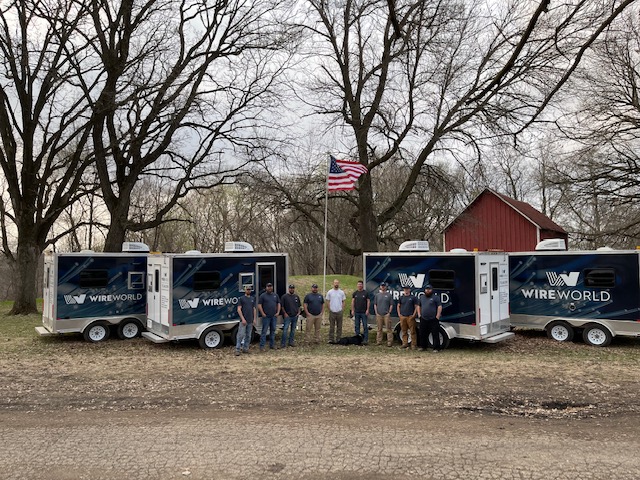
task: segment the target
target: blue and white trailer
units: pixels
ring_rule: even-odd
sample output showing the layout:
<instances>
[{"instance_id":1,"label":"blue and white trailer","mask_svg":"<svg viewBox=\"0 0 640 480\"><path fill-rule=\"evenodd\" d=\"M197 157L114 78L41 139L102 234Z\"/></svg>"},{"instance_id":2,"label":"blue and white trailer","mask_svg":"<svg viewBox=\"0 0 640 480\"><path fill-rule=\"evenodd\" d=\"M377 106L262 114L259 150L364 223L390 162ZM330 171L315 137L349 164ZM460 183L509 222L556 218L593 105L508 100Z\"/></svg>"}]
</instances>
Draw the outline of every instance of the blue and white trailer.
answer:
<instances>
[{"instance_id":1,"label":"blue and white trailer","mask_svg":"<svg viewBox=\"0 0 640 480\"><path fill-rule=\"evenodd\" d=\"M549 338L562 342L571 341L576 333L581 333L586 344L597 346L608 346L614 336L640 336L640 250L607 250L590 251L543 251L509 253L511 322L514 327L546 331Z\"/></svg>"},{"instance_id":2,"label":"blue and white trailer","mask_svg":"<svg viewBox=\"0 0 640 480\"><path fill-rule=\"evenodd\" d=\"M147 332L142 333L144 337L156 343L193 339L197 339L202 348L221 348L224 343L224 335L228 334L234 341L240 319L237 312L239 298L244 295L246 285L251 286L255 296L259 295L269 282L273 284L275 292L280 296L287 292L288 270L288 255L284 253L254 253L251 246L243 242L227 242L224 253L205 254L195 251L178 254L151 254L147 263Z\"/></svg>"},{"instance_id":3,"label":"blue and white trailer","mask_svg":"<svg viewBox=\"0 0 640 480\"><path fill-rule=\"evenodd\" d=\"M446 349L451 339L456 338L493 343L505 340L514 336L510 331L509 315L508 260L506 253L480 252L469 252L459 249L449 252L428 252L410 251L414 244L427 243L422 242L406 242L400 248L407 251L387 253L363 253L363 266L366 288L372 299L382 282L386 282L396 301L401 294L404 286L410 286L412 294L421 297L424 293L424 286L431 283L435 294L439 295L443 307L441 321L441 345ZM400 327L394 306L392 314L394 332L399 332ZM376 324L372 309L368 322Z\"/></svg>"},{"instance_id":4,"label":"blue and white trailer","mask_svg":"<svg viewBox=\"0 0 640 480\"><path fill-rule=\"evenodd\" d=\"M47 252L44 257L43 309L42 327L36 327L37 333L44 336L68 333L82 333L87 341L98 342L108 339L111 327L117 327L118 336L123 339L130 339L140 335L146 320L146 267L148 247L143 244L132 242L124 242L122 253L98 253L91 251L83 251L75 253L59 253Z\"/></svg>"}]
</instances>

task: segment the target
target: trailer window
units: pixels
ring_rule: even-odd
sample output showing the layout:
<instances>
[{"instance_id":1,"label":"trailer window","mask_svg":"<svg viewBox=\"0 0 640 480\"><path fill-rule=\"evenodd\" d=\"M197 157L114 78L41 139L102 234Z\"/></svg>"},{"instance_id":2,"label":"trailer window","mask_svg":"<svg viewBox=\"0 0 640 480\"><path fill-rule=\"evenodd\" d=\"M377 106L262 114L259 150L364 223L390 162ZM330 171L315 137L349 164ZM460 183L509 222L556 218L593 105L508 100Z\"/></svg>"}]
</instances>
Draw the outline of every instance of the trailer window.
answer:
<instances>
[{"instance_id":1,"label":"trailer window","mask_svg":"<svg viewBox=\"0 0 640 480\"><path fill-rule=\"evenodd\" d=\"M103 288L107 287L108 283L108 270L96 270L88 269L80 272L79 286L82 288Z\"/></svg>"},{"instance_id":2,"label":"trailer window","mask_svg":"<svg viewBox=\"0 0 640 480\"><path fill-rule=\"evenodd\" d=\"M429 270L428 274L429 276L429 282L433 287L434 289L447 290L453 290L455 287L455 272L451 270Z\"/></svg>"},{"instance_id":3,"label":"trailer window","mask_svg":"<svg viewBox=\"0 0 640 480\"><path fill-rule=\"evenodd\" d=\"M240 292L244 292L246 287L248 286L252 288L253 289L254 278L254 274L252 273L240 273L239 276L239 290Z\"/></svg>"},{"instance_id":4,"label":"trailer window","mask_svg":"<svg viewBox=\"0 0 640 480\"><path fill-rule=\"evenodd\" d=\"M128 279L128 288L131 290L144 289L145 283L145 277L143 272L129 272Z\"/></svg>"},{"instance_id":5,"label":"trailer window","mask_svg":"<svg viewBox=\"0 0 640 480\"><path fill-rule=\"evenodd\" d=\"M498 268L496 267L492 267L492 291L497 291L498 289Z\"/></svg>"},{"instance_id":6,"label":"trailer window","mask_svg":"<svg viewBox=\"0 0 640 480\"><path fill-rule=\"evenodd\" d=\"M598 268L596 269L587 269L583 271L585 287L600 288L610 288L615 287L615 271L611 268Z\"/></svg>"},{"instance_id":7,"label":"trailer window","mask_svg":"<svg viewBox=\"0 0 640 480\"><path fill-rule=\"evenodd\" d=\"M193 279L193 287L194 291L204 291L215 290L220 287L220 273L217 271L199 271L194 274Z\"/></svg>"}]
</instances>

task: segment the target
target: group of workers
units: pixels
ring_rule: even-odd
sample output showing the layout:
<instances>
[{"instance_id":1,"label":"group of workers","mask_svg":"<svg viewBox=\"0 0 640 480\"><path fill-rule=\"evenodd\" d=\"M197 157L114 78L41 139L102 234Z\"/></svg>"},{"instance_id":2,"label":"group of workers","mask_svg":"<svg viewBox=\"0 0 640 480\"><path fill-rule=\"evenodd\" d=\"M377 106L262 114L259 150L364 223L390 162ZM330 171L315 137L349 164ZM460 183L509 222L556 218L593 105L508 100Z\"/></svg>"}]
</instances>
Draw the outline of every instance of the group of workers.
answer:
<instances>
[{"instance_id":1,"label":"group of workers","mask_svg":"<svg viewBox=\"0 0 640 480\"><path fill-rule=\"evenodd\" d=\"M273 283L267 283L265 291L256 299L252 294L252 286L245 287L245 295L240 298L237 309L240 319L237 336L235 354L248 353L254 324L258 316L262 319L259 346L261 353L266 350L268 331L269 349L277 349L275 338L277 316L283 315L283 331L279 348L294 347L298 317L301 312L306 318L305 344L319 344L321 340L320 332L323 310L327 309L329 316L329 343L338 343L342 337L343 317L346 301L346 294L340 287L339 279L333 280L333 288L324 296L318 292L318 284L313 284L301 303L293 284L288 285L288 292L280 297L274 292ZM368 314L373 303L377 327L376 345L384 345L384 327L387 332L386 346L391 347L393 343L393 332L391 328L391 316L394 306L400 319L402 348L406 348L426 350L431 342L433 353L441 350L439 323L442 312L442 303L430 284L425 285L424 295L419 298L412 295L410 286L405 286L397 302L394 302L392 293L387 290L387 284L382 282L378 291L371 300L369 293L365 290L363 281L359 281L352 295L351 310L354 319L355 335L362 338L361 345L368 345L369 341ZM416 325L420 318L419 344ZM409 345L409 334L412 340ZM431 334L432 341L428 342Z\"/></svg>"}]
</instances>

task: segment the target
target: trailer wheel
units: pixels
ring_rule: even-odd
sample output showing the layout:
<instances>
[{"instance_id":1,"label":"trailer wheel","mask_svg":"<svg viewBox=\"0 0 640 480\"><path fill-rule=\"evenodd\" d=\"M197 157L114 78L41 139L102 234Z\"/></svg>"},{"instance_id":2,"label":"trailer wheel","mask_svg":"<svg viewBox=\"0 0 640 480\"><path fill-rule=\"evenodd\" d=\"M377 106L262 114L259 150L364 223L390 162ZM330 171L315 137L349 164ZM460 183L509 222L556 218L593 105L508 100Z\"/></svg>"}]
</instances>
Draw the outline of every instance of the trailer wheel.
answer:
<instances>
[{"instance_id":1,"label":"trailer wheel","mask_svg":"<svg viewBox=\"0 0 640 480\"><path fill-rule=\"evenodd\" d=\"M563 321L554 321L547 326L546 331L548 338L552 339L559 342L569 342L573 339L574 331L572 327L567 323Z\"/></svg>"},{"instance_id":2,"label":"trailer wheel","mask_svg":"<svg viewBox=\"0 0 640 480\"><path fill-rule=\"evenodd\" d=\"M414 339L411 335L410 331L409 329L407 333L408 335L408 343L409 345L413 345L414 340L416 346L418 345L419 333L419 322L416 326L416 334L417 338ZM394 333L394 339L400 343L401 345L402 343L401 330L401 327L399 323L395 326Z\"/></svg>"},{"instance_id":3,"label":"trailer wheel","mask_svg":"<svg viewBox=\"0 0 640 480\"><path fill-rule=\"evenodd\" d=\"M441 350L444 350L449 347L450 342L450 338L441 326L439 330ZM433 348L433 338L431 334L428 337L429 348Z\"/></svg>"},{"instance_id":4,"label":"trailer wheel","mask_svg":"<svg viewBox=\"0 0 640 480\"><path fill-rule=\"evenodd\" d=\"M89 342L94 343L105 341L109 338L110 332L108 324L101 322L96 322L91 324L84 330L83 335L85 340Z\"/></svg>"},{"instance_id":5,"label":"trailer wheel","mask_svg":"<svg viewBox=\"0 0 640 480\"><path fill-rule=\"evenodd\" d=\"M133 319L126 319L119 324L118 330L118 334L119 338L123 340L127 340L132 339L137 337L141 334L142 328L140 324L137 320Z\"/></svg>"},{"instance_id":6,"label":"trailer wheel","mask_svg":"<svg viewBox=\"0 0 640 480\"><path fill-rule=\"evenodd\" d=\"M603 347L608 346L611 342L612 336L609 330L605 327L598 324L590 324L585 327L583 334L583 338L586 343L593 346Z\"/></svg>"},{"instance_id":7,"label":"trailer wheel","mask_svg":"<svg viewBox=\"0 0 640 480\"><path fill-rule=\"evenodd\" d=\"M203 332L199 339L199 344L201 348L206 349L217 349L222 347L224 343L224 336L220 330L216 328L212 327Z\"/></svg>"}]
</instances>

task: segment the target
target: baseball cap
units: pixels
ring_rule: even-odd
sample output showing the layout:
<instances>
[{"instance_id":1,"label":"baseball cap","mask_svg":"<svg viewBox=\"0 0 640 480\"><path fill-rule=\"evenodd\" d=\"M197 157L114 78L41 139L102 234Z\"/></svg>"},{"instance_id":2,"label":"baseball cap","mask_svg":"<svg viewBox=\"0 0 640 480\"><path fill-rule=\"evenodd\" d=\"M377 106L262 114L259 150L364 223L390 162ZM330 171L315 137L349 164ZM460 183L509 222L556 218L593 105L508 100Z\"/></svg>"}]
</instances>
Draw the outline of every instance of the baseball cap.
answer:
<instances>
[{"instance_id":1,"label":"baseball cap","mask_svg":"<svg viewBox=\"0 0 640 480\"><path fill-rule=\"evenodd\" d=\"M387 286L387 283L385 282L381 282L380 286Z\"/></svg>"},{"instance_id":2,"label":"baseball cap","mask_svg":"<svg viewBox=\"0 0 640 480\"><path fill-rule=\"evenodd\" d=\"M433 289L432 285L430 284L428 284L423 288L428 289Z\"/></svg>"},{"instance_id":3,"label":"baseball cap","mask_svg":"<svg viewBox=\"0 0 640 480\"><path fill-rule=\"evenodd\" d=\"M268 283L267 282L266 287L270 287L271 286L272 288L273 284L272 283Z\"/></svg>"},{"instance_id":4,"label":"baseball cap","mask_svg":"<svg viewBox=\"0 0 640 480\"><path fill-rule=\"evenodd\" d=\"M402 288L405 289L411 289L411 286L410 285L406 285Z\"/></svg>"},{"instance_id":5,"label":"baseball cap","mask_svg":"<svg viewBox=\"0 0 640 480\"><path fill-rule=\"evenodd\" d=\"M314 283L314 284L311 285L312 288L318 288L318 285Z\"/></svg>"},{"instance_id":6,"label":"baseball cap","mask_svg":"<svg viewBox=\"0 0 640 480\"><path fill-rule=\"evenodd\" d=\"M289 289L294 288L296 287L292 284L289 284L288 288L291 288Z\"/></svg>"}]
</instances>

